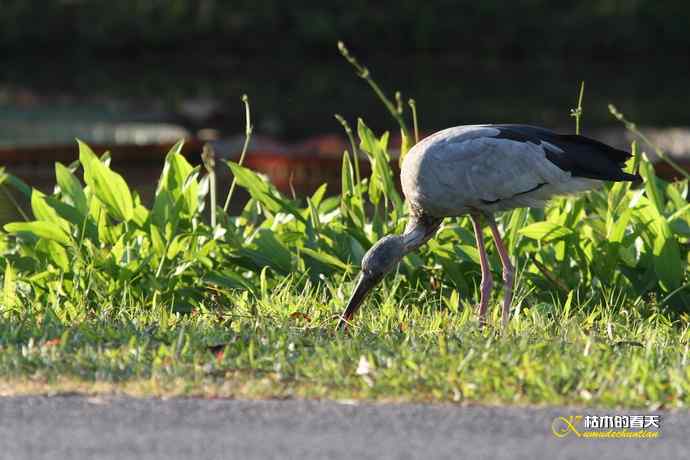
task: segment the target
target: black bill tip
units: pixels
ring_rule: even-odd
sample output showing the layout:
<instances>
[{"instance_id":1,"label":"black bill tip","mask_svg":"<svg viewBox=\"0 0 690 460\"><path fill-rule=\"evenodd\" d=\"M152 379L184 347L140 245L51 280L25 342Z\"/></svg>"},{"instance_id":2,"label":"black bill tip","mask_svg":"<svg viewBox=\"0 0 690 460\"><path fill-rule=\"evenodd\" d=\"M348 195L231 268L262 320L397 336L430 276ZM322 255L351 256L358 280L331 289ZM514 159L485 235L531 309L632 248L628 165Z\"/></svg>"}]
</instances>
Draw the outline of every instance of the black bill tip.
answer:
<instances>
[{"instance_id":1,"label":"black bill tip","mask_svg":"<svg viewBox=\"0 0 690 460\"><path fill-rule=\"evenodd\" d=\"M341 316L337 327L340 330L346 330L351 319L359 308L371 289L377 282L376 278L363 273L360 276L345 310Z\"/></svg>"}]
</instances>

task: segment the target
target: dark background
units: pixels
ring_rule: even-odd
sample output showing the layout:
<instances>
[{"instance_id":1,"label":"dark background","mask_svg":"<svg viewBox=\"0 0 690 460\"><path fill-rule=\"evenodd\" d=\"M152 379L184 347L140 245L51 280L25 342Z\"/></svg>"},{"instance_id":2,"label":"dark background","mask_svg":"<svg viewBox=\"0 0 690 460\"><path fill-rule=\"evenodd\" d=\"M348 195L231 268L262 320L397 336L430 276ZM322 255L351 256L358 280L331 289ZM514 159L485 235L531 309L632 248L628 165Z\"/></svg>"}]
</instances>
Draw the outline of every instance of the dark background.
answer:
<instances>
[{"instance_id":1,"label":"dark background","mask_svg":"<svg viewBox=\"0 0 690 460\"><path fill-rule=\"evenodd\" d=\"M8 119L47 124L52 120L147 120L176 122L194 130L205 127L218 128L224 136L244 131L240 94L249 93L258 133L292 141L319 133L341 131L332 116L337 111L351 120L361 115L377 129L394 127L382 106L339 54L334 44L341 38L371 70L374 76L391 94L396 89L417 100L422 130L433 130L456 124L488 122L521 122L573 128L568 112L575 104L579 80L586 80L584 128L615 123L605 107L612 101L631 118L648 125L684 125L687 117L690 35L690 2L649 0L523 1L390 1L148 0L0 0L0 51L4 57L0 75L0 142L14 142Z\"/></svg>"}]
</instances>

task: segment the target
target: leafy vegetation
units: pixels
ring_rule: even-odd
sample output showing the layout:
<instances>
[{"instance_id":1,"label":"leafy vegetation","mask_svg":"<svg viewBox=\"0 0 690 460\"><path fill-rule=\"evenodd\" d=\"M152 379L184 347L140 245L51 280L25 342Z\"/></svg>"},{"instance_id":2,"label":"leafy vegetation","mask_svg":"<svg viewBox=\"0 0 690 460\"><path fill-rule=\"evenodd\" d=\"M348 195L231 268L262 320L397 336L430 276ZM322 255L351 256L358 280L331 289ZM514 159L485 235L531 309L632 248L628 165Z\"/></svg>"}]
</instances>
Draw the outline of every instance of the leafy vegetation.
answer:
<instances>
[{"instance_id":1,"label":"leafy vegetation","mask_svg":"<svg viewBox=\"0 0 690 460\"><path fill-rule=\"evenodd\" d=\"M67 382L78 387L93 382L141 384L142 391L253 396L312 396L508 402L595 402L599 404L672 406L688 404L688 245L690 230L687 180L669 184L654 176L652 165L633 147L645 187L616 182L586 195L554 199L545 210L519 209L498 218L519 272L515 318L506 334L475 327L473 307L479 282L478 254L467 218L447 219L433 240L402 262L397 273L386 280L358 318L351 337L332 331L364 252L382 236L404 230L407 211L396 186L388 133L374 134L360 118L357 123L357 143L349 126L340 118L352 140L352 150L343 154L340 195L328 196L325 184L304 201L287 198L263 177L235 162L227 162L237 183L252 197L239 216L228 216L215 197L215 163L211 150L204 152L204 171L184 159L181 142L170 150L150 208L109 165L109 154L98 155L79 141L79 160L70 165L55 164L56 188L48 196L4 172L1 179L30 200L32 218L5 225L0 248L0 262L4 268L0 314L0 371L8 382ZM399 96L387 105L401 124L403 147L410 141ZM358 158L363 157L371 164L371 177L361 177ZM496 253L490 252L493 267L500 267Z\"/></svg>"}]
</instances>

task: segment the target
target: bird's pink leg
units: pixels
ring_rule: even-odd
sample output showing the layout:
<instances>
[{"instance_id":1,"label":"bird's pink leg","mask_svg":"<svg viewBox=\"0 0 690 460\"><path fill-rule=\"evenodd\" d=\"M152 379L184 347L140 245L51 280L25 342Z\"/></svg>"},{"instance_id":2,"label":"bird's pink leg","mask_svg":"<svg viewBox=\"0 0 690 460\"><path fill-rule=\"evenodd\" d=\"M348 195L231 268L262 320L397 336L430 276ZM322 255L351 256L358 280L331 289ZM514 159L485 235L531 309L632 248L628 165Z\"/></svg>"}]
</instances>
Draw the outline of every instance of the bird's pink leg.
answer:
<instances>
[{"instance_id":1,"label":"bird's pink leg","mask_svg":"<svg viewBox=\"0 0 690 460\"><path fill-rule=\"evenodd\" d=\"M479 310L479 317L480 325L486 324L486 315L493 282L493 280L484 243L484 239L480 222L481 216L478 214L471 214L470 216L474 229L478 249L480 257L480 264L482 276L480 287L481 291Z\"/></svg>"},{"instance_id":2,"label":"bird's pink leg","mask_svg":"<svg viewBox=\"0 0 690 460\"><path fill-rule=\"evenodd\" d=\"M512 264L506 247L503 241L494 219L491 217L486 220L488 220L498 253L502 263L503 270L504 292L504 299L502 309L502 325L504 329L507 327L509 320L509 316L512 300L514 276L514 268Z\"/></svg>"}]
</instances>

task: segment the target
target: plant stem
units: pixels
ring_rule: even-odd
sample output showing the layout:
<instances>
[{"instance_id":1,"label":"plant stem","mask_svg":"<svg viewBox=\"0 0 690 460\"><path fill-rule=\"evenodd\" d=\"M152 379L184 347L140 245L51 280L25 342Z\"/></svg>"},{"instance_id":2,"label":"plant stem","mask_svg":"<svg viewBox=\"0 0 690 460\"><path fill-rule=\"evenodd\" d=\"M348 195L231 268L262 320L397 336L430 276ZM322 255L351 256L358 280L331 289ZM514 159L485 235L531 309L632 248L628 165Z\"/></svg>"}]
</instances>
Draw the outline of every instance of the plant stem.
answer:
<instances>
[{"instance_id":1,"label":"plant stem","mask_svg":"<svg viewBox=\"0 0 690 460\"><path fill-rule=\"evenodd\" d=\"M412 113L413 123L414 134L415 140L415 144L419 142L418 117L417 119L416 101L414 99L410 98L408 102L409 105Z\"/></svg>"},{"instance_id":2,"label":"plant stem","mask_svg":"<svg viewBox=\"0 0 690 460\"><path fill-rule=\"evenodd\" d=\"M345 131L348 138L350 142L353 154L355 174L356 184L358 185L361 180L359 164L359 156L357 147L354 139L353 132L348 122L339 114L335 114L334 116L340 123Z\"/></svg>"},{"instance_id":3,"label":"plant stem","mask_svg":"<svg viewBox=\"0 0 690 460\"><path fill-rule=\"evenodd\" d=\"M409 131L406 125L402 114L385 94L371 76L369 69L361 65L355 57L351 55L345 44L341 40L338 43L338 48L341 54L356 70L359 76L366 81L386 107L388 110L398 123L403 134L405 136L409 139L410 135Z\"/></svg>"},{"instance_id":4,"label":"plant stem","mask_svg":"<svg viewBox=\"0 0 690 460\"><path fill-rule=\"evenodd\" d=\"M213 147L207 143L203 145L202 156L202 160L209 176L210 199L211 211L211 226L215 229L217 220L216 217L217 209L216 185L215 162L215 153Z\"/></svg>"},{"instance_id":5,"label":"plant stem","mask_svg":"<svg viewBox=\"0 0 690 460\"><path fill-rule=\"evenodd\" d=\"M242 97L242 101L245 106L245 118L246 122L245 127L245 140L238 164L241 166L243 164L250 141L253 130L252 124L251 123L250 108L248 96L245 93ZM224 205L223 210L226 214L236 185L236 178L234 176Z\"/></svg>"},{"instance_id":6,"label":"plant stem","mask_svg":"<svg viewBox=\"0 0 690 460\"><path fill-rule=\"evenodd\" d=\"M570 115L574 117L576 122L576 135L580 135L581 131L580 127L580 123L583 112L582 104L584 92L585 82L581 81L580 89L579 94L578 101L578 105L575 109L571 109Z\"/></svg>"},{"instance_id":7,"label":"plant stem","mask_svg":"<svg viewBox=\"0 0 690 460\"><path fill-rule=\"evenodd\" d=\"M623 123L627 130L628 130L640 138L644 142L650 146L661 160L669 164L672 168L686 179L690 179L690 174L667 155L646 136L642 132L638 130L636 124L627 120L623 114L612 104L609 104L608 107L611 114L618 120Z\"/></svg>"}]
</instances>

